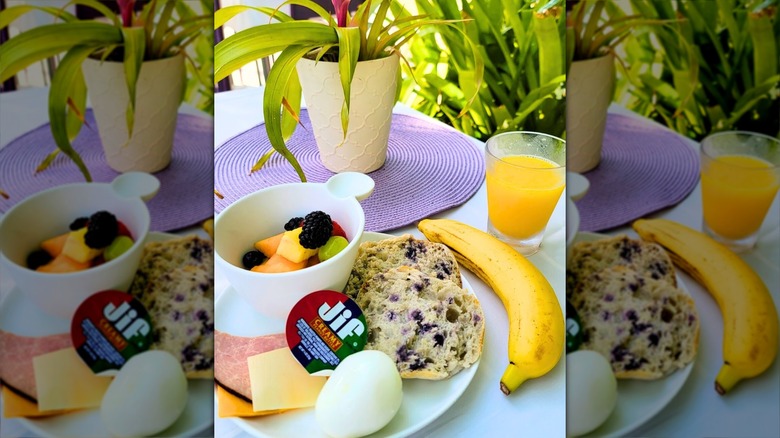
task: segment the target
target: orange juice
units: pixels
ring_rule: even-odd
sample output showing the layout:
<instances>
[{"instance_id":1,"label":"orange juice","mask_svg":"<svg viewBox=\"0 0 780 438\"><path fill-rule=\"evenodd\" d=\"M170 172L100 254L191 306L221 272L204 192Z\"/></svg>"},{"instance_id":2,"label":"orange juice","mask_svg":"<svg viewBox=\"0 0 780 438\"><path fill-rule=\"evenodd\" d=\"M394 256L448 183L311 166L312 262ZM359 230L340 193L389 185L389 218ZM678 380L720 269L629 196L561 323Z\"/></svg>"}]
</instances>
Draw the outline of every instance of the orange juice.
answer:
<instances>
[{"instance_id":1,"label":"orange juice","mask_svg":"<svg viewBox=\"0 0 780 438\"><path fill-rule=\"evenodd\" d=\"M544 158L528 155L510 155L489 163L486 173L488 208L488 215L494 227L503 234L518 239L526 239L543 232L565 186L565 170L554 162Z\"/></svg>"},{"instance_id":2,"label":"orange juice","mask_svg":"<svg viewBox=\"0 0 780 438\"><path fill-rule=\"evenodd\" d=\"M724 155L705 161L702 171L702 197L704 221L711 230L724 237L731 239L742 239L756 232L759 228L780 186L780 180L771 163L760 158L744 155Z\"/></svg>"}]
</instances>

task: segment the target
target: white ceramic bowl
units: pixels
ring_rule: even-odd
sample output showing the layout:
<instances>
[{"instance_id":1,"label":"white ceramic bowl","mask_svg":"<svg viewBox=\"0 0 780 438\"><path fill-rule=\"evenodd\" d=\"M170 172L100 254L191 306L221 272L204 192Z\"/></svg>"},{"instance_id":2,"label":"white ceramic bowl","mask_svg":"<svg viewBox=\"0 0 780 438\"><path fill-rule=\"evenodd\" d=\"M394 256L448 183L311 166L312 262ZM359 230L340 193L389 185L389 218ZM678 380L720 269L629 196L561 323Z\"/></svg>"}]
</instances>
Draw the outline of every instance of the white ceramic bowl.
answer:
<instances>
[{"instance_id":1,"label":"white ceramic bowl","mask_svg":"<svg viewBox=\"0 0 780 438\"><path fill-rule=\"evenodd\" d=\"M345 172L334 176L326 183L293 183L274 186L247 195L230 205L217 216L215 222L215 250L217 267L241 297L263 315L274 318L286 319L293 305L310 292L326 289L343 290L357 255L358 248L365 226L365 216L359 201L370 195L374 186L373 180L364 174ZM342 226L349 241L348 246L334 257L314 266L291 272L279 273L261 273L248 270L242 267L242 256L253 248L256 241L284 232L283 226L291 217L302 217L315 210L323 211Z\"/></svg>"},{"instance_id":2,"label":"white ceramic bowl","mask_svg":"<svg viewBox=\"0 0 780 438\"><path fill-rule=\"evenodd\" d=\"M118 177L111 183L78 183L59 186L33 195L17 204L4 215L0 224L0 259L21 292L26 294L46 313L70 320L79 305L93 293L110 289L125 291L129 288L142 255L143 243L149 230L150 216L144 201L154 196L159 188L159 181L147 173L129 172ZM135 243L130 249L119 257L96 267L74 273L43 273L26 268L26 257L33 251L40 248L40 242L67 232L70 223L76 218L90 215L101 210L109 211L125 224L132 233Z\"/></svg>"}]
</instances>

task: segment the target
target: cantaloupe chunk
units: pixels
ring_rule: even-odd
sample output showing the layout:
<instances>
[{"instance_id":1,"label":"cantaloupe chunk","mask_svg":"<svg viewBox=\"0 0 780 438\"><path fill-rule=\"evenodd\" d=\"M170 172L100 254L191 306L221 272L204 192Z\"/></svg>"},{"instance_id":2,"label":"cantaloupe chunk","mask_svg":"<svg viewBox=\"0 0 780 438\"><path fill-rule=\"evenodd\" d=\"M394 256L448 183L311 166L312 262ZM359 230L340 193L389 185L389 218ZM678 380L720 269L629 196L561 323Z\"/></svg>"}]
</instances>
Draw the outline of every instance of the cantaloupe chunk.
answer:
<instances>
[{"instance_id":1,"label":"cantaloupe chunk","mask_svg":"<svg viewBox=\"0 0 780 438\"><path fill-rule=\"evenodd\" d=\"M269 258L276 254L279 244L281 241L284 233L279 233L279 234L256 242L254 245L257 250L261 252L267 257Z\"/></svg>"},{"instance_id":2,"label":"cantaloupe chunk","mask_svg":"<svg viewBox=\"0 0 780 438\"><path fill-rule=\"evenodd\" d=\"M307 264L307 260L297 263L290 261L278 254L274 254L261 265L254 266L251 270L255 272L274 273L279 273L295 271L305 268Z\"/></svg>"},{"instance_id":3,"label":"cantaloupe chunk","mask_svg":"<svg viewBox=\"0 0 780 438\"><path fill-rule=\"evenodd\" d=\"M57 257L61 253L70 233L65 233L63 234L46 240L41 243L41 248L51 255L53 257Z\"/></svg>"},{"instance_id":4,"label":"cantaloupe chunk","mask_svg":"<svg viewBox=\"0 0 780 438\"><path fill-rule=\"evenodd\" d=\"M78 262L63 254L60 254L47 264L37 268L35 271L53 273L62 273L75 272L87 269L91 266L89 262L83 263Z\"/></svg>"}]
</instances>

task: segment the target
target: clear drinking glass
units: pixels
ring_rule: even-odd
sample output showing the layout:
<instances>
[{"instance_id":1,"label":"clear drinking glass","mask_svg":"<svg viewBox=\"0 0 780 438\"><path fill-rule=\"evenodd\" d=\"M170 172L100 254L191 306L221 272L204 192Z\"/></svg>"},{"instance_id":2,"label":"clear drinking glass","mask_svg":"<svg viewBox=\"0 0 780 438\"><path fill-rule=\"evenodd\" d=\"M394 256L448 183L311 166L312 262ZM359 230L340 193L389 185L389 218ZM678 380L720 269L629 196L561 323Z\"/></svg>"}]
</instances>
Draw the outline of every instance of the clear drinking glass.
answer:
<instances>
[{"instance_id":1,"label":"clear drinking glass","mask_svg":"<svg viewBox=\"0 0 780 438\"><path fill-rule=\"evenodd\" d=\"M755 245L760 227L780 187L780 140L763 134L741 131L731 131L713 134L702 140L700 149L703 216L703 230L709 235L737 252L750 249Z\"/></svg>"},{"instance_id":2,"label":"clear drinking glass","mask_svg":"<svg viewBox=\"0 0 780 438\"><path fill-rule=\"evenodd\" d=\"M487 141L485 154L488 209L488 232L512 246L524 255L531 255L538 251L548 222L565 186L565 177L566 149L564 140L547 134L532 132L508 132L493 136Z\"/></svg>"}]
</instances>

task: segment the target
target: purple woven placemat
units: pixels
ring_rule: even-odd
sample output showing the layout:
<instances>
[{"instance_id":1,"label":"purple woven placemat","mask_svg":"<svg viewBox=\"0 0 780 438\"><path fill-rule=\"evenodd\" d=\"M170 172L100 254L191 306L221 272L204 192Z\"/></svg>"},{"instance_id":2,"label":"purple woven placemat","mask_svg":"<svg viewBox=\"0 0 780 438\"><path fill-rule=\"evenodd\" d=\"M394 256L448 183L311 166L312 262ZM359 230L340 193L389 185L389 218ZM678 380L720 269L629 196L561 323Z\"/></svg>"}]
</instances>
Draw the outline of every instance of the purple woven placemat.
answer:
<instances>
[{"instance_id":1,"label":"purple woven placemat","mask_svg":"<svg viewBox=\"0 0 780 438\"><path fill-rule=\"evenodd\" d=\"M387 158L383 167L369 174L375 181L375 190L370 197L361 202L366 215L366 231L385 231L408 225L426 217L464 203L478 190L484 178L484 160L481 151L464 135L411 116L393 114ZM299 182L299 178L289 163L278 154L274 154L261 170L250 175L249 171L258 158L271 148L263 123L230 139L218 148L215 155L215 187L225 198L215 198L214 209L219 212L238 199L257 190L282 183ZM319 155L307 112L302 109L300 117L305 129L298 128L286 145L300 162L309 182L324 182L334 174L320 163Z\"/></svg>"},{"instance_id":2,"label":"purple woven placemat","mask_svg":"<svg viewBox=\"0 0 780 438\"><path fill-rule=\"evenodd\" d=\"M650 122L623 115L608 114L602 149L602 160L598 167L584 174L590 183L590 188L586 195L576 203L581 217L580 231L599 231L623 225L648 214L679 203L694 189L699 177L699 155L679 135Z\"/></svg>"},{"instance_id":3,"label":"purple woven placemat","mask_svg":"<svg viewBox=\"0 0 780 438\"><path fill-rule=\"evenodd\" d=\"M162 183L157 195L147 203L151 217L150 229L154 231L170 231L193 225L213 215L213 120L185 114L179 114L175 133L171 164L165 169L154 174ZM0 152L0 187L10 195L10 199L0 198L0 211L4 213L16 203L37 192L63 184L86 181L73 162L63 154L59 155L45 171L34 175L34 169L48 154L57 149L47 123L11 141ZM73 143L73 147L81 155L95 182L110 182L120 174L107 166L92 110L87 110L86 119L91 129L85 125Z\"/></svg>"}]
</instances>

